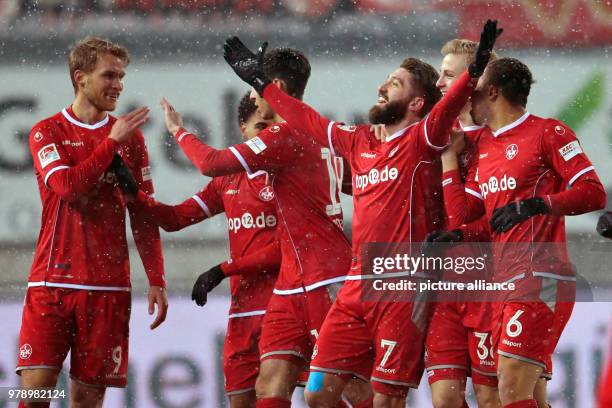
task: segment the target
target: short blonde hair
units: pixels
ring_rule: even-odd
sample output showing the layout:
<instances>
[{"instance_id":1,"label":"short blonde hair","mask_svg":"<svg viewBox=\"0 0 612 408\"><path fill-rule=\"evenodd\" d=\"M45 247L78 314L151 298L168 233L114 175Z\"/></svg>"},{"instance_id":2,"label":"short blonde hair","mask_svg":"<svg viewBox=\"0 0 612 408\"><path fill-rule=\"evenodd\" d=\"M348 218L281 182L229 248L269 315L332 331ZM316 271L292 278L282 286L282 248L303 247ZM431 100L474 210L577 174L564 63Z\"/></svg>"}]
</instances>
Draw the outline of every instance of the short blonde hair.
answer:
<instances>
[{"instance_id":1,"label":"short blonde hair","mask_svg":"<svg viewBox=\"0 0 612 408\"><path fill-rule=\"evenodd\" d=\"M449 41L442 47L441 52L442 55L445 56L449 54L466 55L468 64L472 62L475 57L475 54L478 47L478 43L470 40L464 39L454 39ZM498 58L497 54L492 50L490 59L493 60Z\"/></svg>"},{"instance_id":2,"label":"short blonde hair","mask_svg":"<svg viewBox=\"0 0 612 408\"><path fill-rule=\"evenodd\" d=\"M92 72L95 68L100 55L110 54L122 60L126 66L129 64L129 55L127 49L108 40L95 37L86 37L75 44L69 55L69 67L70 75L74 90L77 91L77 85L74 76L75 71L78 70L88 73Z\"/></svg>"}]
</instances>

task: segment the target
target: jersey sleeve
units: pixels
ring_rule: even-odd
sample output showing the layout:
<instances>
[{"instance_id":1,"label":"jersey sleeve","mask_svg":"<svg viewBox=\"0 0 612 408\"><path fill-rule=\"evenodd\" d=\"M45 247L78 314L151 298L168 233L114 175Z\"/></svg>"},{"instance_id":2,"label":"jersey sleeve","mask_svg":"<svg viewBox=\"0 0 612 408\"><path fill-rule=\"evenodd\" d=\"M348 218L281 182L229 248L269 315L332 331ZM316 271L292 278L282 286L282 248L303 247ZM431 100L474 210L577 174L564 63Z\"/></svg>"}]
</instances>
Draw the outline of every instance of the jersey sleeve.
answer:
<instances>
[{"instance_id":1,"label":"jersey sleeve","mask_svg":"<svg viewBox=\"0 0 612 408\"><path fill-rule=\"evenodd\" d=\"M563 123L555 120L548 120L542 133L541 144L541 151L546 162L564 181L569 188L565 191L545 197L553 215L576 215L600 209L606 206L606 193L593 165L584 152L574 132Z\"/></svg>"},{"instance_id":2,"label":"jersey sleeve","mask_svg":"<svg viewBox=\"0 0 612 408\"><path fill-rule=\"evenodd\" d=\"M344 124L332 121L326 118L304 102L287 94L273 84L271 84L264 89L264 97L270 105L290 126L295 131L313 139L323 146L329 147L333 154L337 156L346 156L351 150L356 133L357 126L345 126Z\"/></svg>"},{"instance_id":3,"label":"jersey sleeve","mask_svg":"<svg viewBox=\"0 0 612 408\"><path fill-rule=\"evenodd\" d=\"M468 176L464 184L461 179L459 170L452 170L444 173L442 179L444 201L445 207L449 222L449 229L454 229L463 224L469 223L478 218L484 214L484 202L476 181L470 178L470 172L468 169Z\"/></svg>"},{"instance_id":4,"label":"jersey sleeve","mask_svg":"<svg viewBox=\"0 0 612 408\"><path fill-rule=\"evenodd\" d=\"M286 124L274 124L265 129L257 136L245 142L232 146L229 149L248 174L253 174L258 171L262 170L273 173L284 167L293 163L300 157L304 150L303 140L301 141L294 135Z\"/></svg>"},{"instance_id":5,"label":"jersey sleeve","mask_svg":"<svg viewBox=\"0 0 612 408\"><path fill-rule=\"evenodd\" d=\"M466 70L453 84L447 93L434 106L429 113L419 124L419 138L420 146L425 146L429 149L440 151L446 148L450 143L450 132L454 122L474 91L476 81L470 77Z\"/></svg>"},{"instance_id":6,"label":"jersey sleeve","mask_svg":"<svg viewBox=\"0 0 612 408\"><path fill-rule=\"evenodd\" d=\"M276 271L280 268L281 258L281 252L279 244L277 240L274 240L273 242L262 248L254 252L239 258L224 262L220 266L225 276L240 275L244 276L249 275Z\"/></svg>"},{"instance_id":7,"label":"jersey sleeve","mask_svg":"<svg viewBox=\"0 0 612 408\"><path fill-rule=\"evenodd\" d=\"M129 205L128 210L130 215L132 234L150 284L152 286L156 286L165 287L164 268L164 264L160 234L158 225L150 221L142 210L138 207ZM145 192L150 196L154 193L152 181L150 174L143 178L143 169L148 168L149 164L148 153L145 146L143 136L139 132L134 136L136 144L135 178L141 190Z\"/></svg>"},{"instance_id":8,"label":"jersey sleeve","mask_svg":"<svg viewBox=\"0 0 612 408\"><path fill-rule=\"evenodd\" d=\"M137 199L135 205L141 207L151 222L169 232L178 231L189 226L193 225L224 211L222 202L220 196L218 179L213 179L206 187L196 194L179 204L175 205L170 205L157 201L142 190L138 192Z\"/></svg>"},{"instance_id":9,"label":"jersey sleeve","mask_svg":"<svg viewBox=\"0 0 612 408\"><path fill-rule=\"evenodd\" d=\"M89 157L76 165L73 164L62 146L61 130L51 123L41 122L33 127L29 136L29 146L36 171L48 187L65 201L72 202L92 189L98 181L100 177L109 167L115 154L119 151L120 145L108 137L97 146Z\"/></svg>"},{"instance_id":10,"label":"jersey sleeve","mask_svg":"<svg viewBox=\"0 0 612 408\"><path fill-rule=\"evenodd\" d=\"M204 175L212 177L236 173L243 171L242 164L238 161L233 153L228 149L224 149L218 150L204 143L193 134L182 128L175 134L175 138L179 146L195 167Z\"/></svg>"}]
</instances>

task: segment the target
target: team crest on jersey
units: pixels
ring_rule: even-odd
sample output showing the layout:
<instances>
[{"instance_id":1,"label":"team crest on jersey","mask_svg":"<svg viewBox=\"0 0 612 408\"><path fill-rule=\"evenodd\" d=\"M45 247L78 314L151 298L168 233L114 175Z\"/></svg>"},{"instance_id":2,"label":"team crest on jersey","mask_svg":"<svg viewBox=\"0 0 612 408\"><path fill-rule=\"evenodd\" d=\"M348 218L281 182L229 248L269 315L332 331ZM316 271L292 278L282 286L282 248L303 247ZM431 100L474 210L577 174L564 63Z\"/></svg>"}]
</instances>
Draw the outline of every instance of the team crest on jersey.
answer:
<instances>
[{"instance_id":1,"label":"team crest on jersey","mask_svg":"<svg viewBox=\"0 0 612 408\"><path fill-rule=\"evenodd\" d=\"M280 130L281 129L279 125L274 125L270 127L269 130L272 133L278 133Z\"/></svg>"},{"instance_id":2,"label":"team crest on jersey","mask_svg":"<svg viewBox=\"0 0 612 408\"><path fill-rule=\"evenodd\" d=\"M60 160L60 156L56 146L54 143L47 145L42 148L38 151L38 157L42 168L44 168L51 163L55 161Z\"/></svg>"},{"instance_id":3,"label":"team crest on jersey","mask_svg":"<svg viewBox=\"0 0 612 408\"><path fill-rule=\"evenodd\" d=\"M43 134L39 131L35 133L34 137L34 141L39 142L43 139Z\"/></svg>"},{"instance_id":4,"label":"team crest on jersey","mask_svg":"<svg viewBox=\"0 0 612 408\"><path fill-rule=\"evenodd\" d=\"M565 133L565 129L564 127L560 125L556 125L554 129L556 133L560 135L564 135Z\"/></svg>"},{"instance_id":5,"label":"team crest on jersey","mask_svg":"<svg viewBox=\"0 0 612 408\"><path fill-rule=\"evenodd\" d=\"M518 147L516 144L512 144L506 147L506 157L508 160L512 160L518 153Z\"/></svg>"},{"instance_id":6,"label":"team crest on jersey","mask_svg":"<svg viewBox=\"0 0 612 408\"><path fill-rule=\"evenodd\" d=\"M339 125L338 128L344 131L350 132L354 132L357 128L357 126L353 125Z\"/></svg>"},{"instance_id":7,"label":"team crest on jersey","mask_svg":"<svg viewBox=\"0 0 612 408\"><path fill-rule=\"evenodd\" d=\"M19 355L20 359L26 360L29 359L32 354L33 351L31 345L27 343L25 343L20 347L19 351Z\"/></svg>"},{"instance_id":8,"label":"team crest on jersey","mask_svg":"<svg viewBox=\"0 0 612 408\"><path fill-rule=\"evenodd\" d=\"M272 187L270 186L265 186L260 190L259 195L260 199L267 202L271 201L274 197L274 191Z\"/></svg>"}]
</instances>

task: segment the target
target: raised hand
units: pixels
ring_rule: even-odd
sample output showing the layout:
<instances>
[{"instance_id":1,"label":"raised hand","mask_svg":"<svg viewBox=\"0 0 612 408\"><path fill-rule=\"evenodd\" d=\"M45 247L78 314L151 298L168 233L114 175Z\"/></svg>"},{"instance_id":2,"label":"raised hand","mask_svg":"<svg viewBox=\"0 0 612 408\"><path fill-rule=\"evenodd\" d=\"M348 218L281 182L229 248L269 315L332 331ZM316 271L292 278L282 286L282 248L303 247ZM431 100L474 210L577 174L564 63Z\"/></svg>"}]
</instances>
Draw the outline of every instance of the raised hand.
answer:
<instances>
[{"instance_id":1,"label":"raised hand","mask_svg":"<svg viewBox=\"0 0 612 408\"><path fill-rule=\"evenodd\" d=\"M175 108L163 97L160 102L160 103L164 111L165 117L165 122L167 130L174 136L183 126L183 120L181 114L175 110Z\"/></svg>"},{"instance_id":2,"label":"raised hand","mask_svg":"<svg viewBox=\"0 0 612 408\"><path fill-rule=\"evenodd\" d=\"M224 45L224 58L234 71L242 80L250 85L262 96L265 86L271 82L264 72L264 59L265 53L268 43L265 41L255 54L245 46L238 37L232 37L227 39Z\"/></svg>"},{"instance_id":3,"label":"raised hand","mask_svg":"<svg viewBox=\"0 0 612 408\"><path fill-rule=\"evenodd\" d=\"M133 135L133 132L145 123L149 118L149 109L146 107L140 107L118 118L114 124L110 132L109 137L119 143L124 143L130 140Z\"/></svg>"},{"instance_id":4,"label":"raised hand","mask_svg":"<svg viewBox=\"0 0 612 408\"><path fill-rule=\"evenodd\" d=\"M474 61L469 65L468 70L471 77L476 78L480 77L484 71L488 62L496 40L502 33L503 29L497 27L497 20L492 20L488 19L483 28Z\"/></svg>"}]
</instances>

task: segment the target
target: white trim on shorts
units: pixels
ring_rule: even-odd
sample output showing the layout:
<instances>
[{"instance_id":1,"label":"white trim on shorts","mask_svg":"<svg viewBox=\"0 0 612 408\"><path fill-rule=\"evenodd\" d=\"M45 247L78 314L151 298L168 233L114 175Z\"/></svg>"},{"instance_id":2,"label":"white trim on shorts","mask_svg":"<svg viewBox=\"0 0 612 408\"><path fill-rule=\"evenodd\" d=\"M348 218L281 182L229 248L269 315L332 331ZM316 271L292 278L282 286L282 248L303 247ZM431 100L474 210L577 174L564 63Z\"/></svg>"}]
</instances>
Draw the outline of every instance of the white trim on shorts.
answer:
<instances>
[{"instance_id":1,"label":"white trim on shorts","mask_svg":"<svg viewBox=\"0 0 612 408\"><path fill-rule=\"evenodd\" d=\"M311 365L310 368L311 371L314 371L326 373L344 375L351 375L365 382L369 382L367 378L359 374L352 371L336 369L329 369Z\"/></svg>"},{"instance_id":2,"label":"white trim on shorts","mask_svg":"<svg viewBox=\"0 0 612 408\"><path fill-rule=\"evenodd\" d=\"M533 364L543 368L545 370L547 366L543 363L539 361L531 359L527 357L522 356L507 352L501 350L497 350L497 353L505 357L517 359L517 360Z\"/></svg>"}]
</instances>

